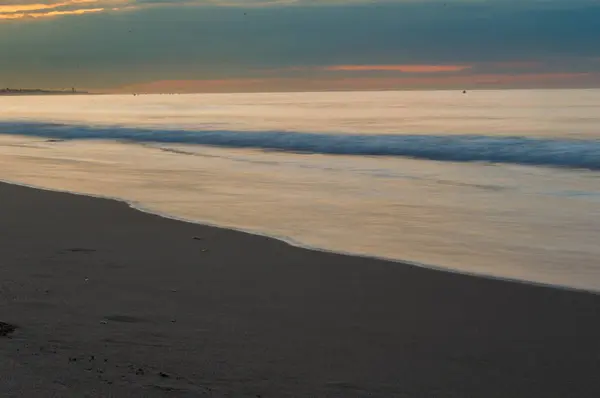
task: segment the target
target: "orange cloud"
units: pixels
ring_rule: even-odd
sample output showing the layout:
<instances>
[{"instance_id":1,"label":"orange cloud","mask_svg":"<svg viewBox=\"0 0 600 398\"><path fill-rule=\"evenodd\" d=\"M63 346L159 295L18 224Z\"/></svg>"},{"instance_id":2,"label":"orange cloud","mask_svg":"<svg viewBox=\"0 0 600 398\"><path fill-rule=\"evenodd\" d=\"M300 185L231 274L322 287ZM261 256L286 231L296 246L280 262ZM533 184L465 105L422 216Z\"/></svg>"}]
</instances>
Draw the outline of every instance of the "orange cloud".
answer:
<instances>
[{"instance_id":1,"label":"orange cloud","mask_svg":"<svg viewBox=\"0 0 600 398\"><path fill-rule=\"evenodd\" d=\"M98 0L72 0L70 1L56 3L44 4L26 4L4 5L0 5L0 14L7 13L14 13L32 11L38 11L57 8L67 6L78 4L87 3L94 3Z\"/></svg>"},{"instance_id":2,"label":"orange cloud","mask_svg":"<svg viewBox=\"0 0 600 398\"><path fill-rule=\"evenodd\" d=\"M130 0L67 0L65 1L50 3L33 3L5 5L0 5L0 20L34 19L67 15L77 15L101 12L107 10L104 5L113 5L112 10L119 10L124 8Z\"/></svg>"},{"instance_id":3,"label":"orange cloud","mask_svg":"<svg viewBox=\"0 0 600 398\"><path fill-rule=\"evenodd\" d=\"M16 13L5 15L0 15L0 19L12 19L35 18L41 18L57 16L66 15L80 15L88 13L95 13L104 11L104 8L97 8L95 9L83 9L77 10L57 11L53 11L42 13L33 13L29 14L25 13Z\"/></svg>"},{"instance_id":4,"label":"orange cloud","mask_svg":"<svg viewBox=\"0 0 600 398\"><path fill-rule=\"evenodd\" d=\"M389 71L407 73L439 73L458 72L470 69L474 66L470 65L426 65L404 64L398 65L337 65L325 67L324 70L331 71L365 72L370 71Z\"/></svg>"},{"instance_id":5,"label":"orange cloud","mask_svg":"<svg viewBox=\"0 0 600 398\"><path fill-rule=\"evenodd\" d=\"M64 15L79 15L89 13L94 13L101 12L105 10L104 8L94 8L92 9L81 9L77 10L57 11L53 11L41 14L36 14L31 16L35 18L44 17L48 17Z\"/></svg>"}]
</instances>

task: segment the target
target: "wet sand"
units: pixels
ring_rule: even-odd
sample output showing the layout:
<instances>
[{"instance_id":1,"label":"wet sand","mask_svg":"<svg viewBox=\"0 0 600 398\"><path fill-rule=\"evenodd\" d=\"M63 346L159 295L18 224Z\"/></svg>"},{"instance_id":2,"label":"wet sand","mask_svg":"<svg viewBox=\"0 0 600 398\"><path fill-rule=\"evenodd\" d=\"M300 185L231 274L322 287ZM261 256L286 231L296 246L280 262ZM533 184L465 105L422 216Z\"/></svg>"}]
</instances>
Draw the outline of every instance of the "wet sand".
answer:
<instances>
[{"instance_id":1,"label":"wet sand","mask_svg":"<svg viewBox=\"0 0 600 398\"><path fill-rule=\"evenodd\" d=\"M600 295L466 276L377 260L305 250L259 236L171 220L133 210L119 202L0 184L0 321L18 328L0 336L0 395L4 397L382 397L600 397Z\"/></svg>"}]
</instances>

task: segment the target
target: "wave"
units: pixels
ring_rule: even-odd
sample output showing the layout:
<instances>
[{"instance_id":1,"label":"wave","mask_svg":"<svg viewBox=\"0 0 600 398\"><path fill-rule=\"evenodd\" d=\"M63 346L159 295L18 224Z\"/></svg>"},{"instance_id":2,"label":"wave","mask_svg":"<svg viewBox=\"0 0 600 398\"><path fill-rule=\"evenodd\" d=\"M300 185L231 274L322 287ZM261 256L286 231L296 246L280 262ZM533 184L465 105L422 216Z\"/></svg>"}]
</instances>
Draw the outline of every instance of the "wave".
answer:
<instances>
[{"instance_id":1,"label":"wave","mask_svg":"<svg viewBox=\"0 0 600 398\"><path fill-rule=\"evenodd\" d=\"M0 123L0 134L35 136L56 140L81 140L86 139L121 140L150 143L168 143L191 144L232 148L246 148L276 151L315 154L404 157L439 161L502 163L600 170L600 140L537 138L518 136L456 135L325 134L285 131L264 131L172 130L115 126L96 126L38 123Z\"/></svg>"}]
</instances>

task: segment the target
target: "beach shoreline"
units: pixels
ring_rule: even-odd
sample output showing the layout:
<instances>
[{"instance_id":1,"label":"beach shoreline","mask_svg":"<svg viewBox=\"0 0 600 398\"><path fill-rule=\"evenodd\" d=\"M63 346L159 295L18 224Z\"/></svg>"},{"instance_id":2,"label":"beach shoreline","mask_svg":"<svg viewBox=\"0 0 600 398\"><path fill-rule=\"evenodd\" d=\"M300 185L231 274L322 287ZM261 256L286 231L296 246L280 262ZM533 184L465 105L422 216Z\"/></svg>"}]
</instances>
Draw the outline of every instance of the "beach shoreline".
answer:
<instances>
[{"instance_id":1,"label":"beach shoreline","mask_svg":"<svg viewBox=\"0 0 600 398\"><path fill-rule=\"evenodd\" d=\"M0 263L1 321L16 325L18 330L1 339L0 390L3 396L106 396L365 397L467 396L504 397L588 397L600 394L595 377L600 368L595 354L600 351L600 295L468 275L369 258L298 248L278 240L237 231L174 220L136 210L124 202L0 183Z\"/></svg>"},{"instance_id":2,"label":"beach shoreline","mask_svg":"<svg viewBox=\"0 0 600 398\"><path fill-rule=\"evenodd\" d=\"M596 294L600 295L600 291L594 289L541 282L531 280L514 278L488 274L481 272L469 271L403 259L342 251L307 245L290 237L266 233L259 230L247 229L231 226L220 225L209 220L198 220L180 217L146 207L142 204L121 198L74 191L56 189L33 185L10 180L0 179L0 184L6 184L38 190L113 201L124 204L133 210L174 221L192 224L258 236L268 239L273 239L294 247L302 249L325 253L345 256L358 257L408 266L443 272L455 273L460 275L501 281L562 290L576 292Z\"/></svg>"}]
</instances>

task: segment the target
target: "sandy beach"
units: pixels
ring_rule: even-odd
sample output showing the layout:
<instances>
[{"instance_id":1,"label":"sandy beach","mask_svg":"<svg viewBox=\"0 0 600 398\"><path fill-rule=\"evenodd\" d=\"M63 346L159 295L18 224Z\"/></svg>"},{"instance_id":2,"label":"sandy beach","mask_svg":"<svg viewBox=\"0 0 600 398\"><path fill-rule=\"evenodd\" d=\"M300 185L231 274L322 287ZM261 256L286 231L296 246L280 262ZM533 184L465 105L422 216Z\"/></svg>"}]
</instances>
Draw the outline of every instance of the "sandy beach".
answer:
<instances>
[{"instance_id":1,"label":"sandy beach","mask_svg":"<svg viewBox=\"0 0 600 398\"><path fill-rule=\"evenodd\" d=\"M466 276L377 260L317 252L289 246L280 241L223 229L175 221L137 211L120 202L0 184L0 320L7 335L0 337L0 395L7 397L526 397L599 397L600 295Z\"/></svg>"}]
</instances>

